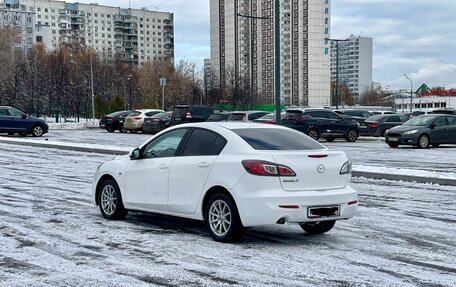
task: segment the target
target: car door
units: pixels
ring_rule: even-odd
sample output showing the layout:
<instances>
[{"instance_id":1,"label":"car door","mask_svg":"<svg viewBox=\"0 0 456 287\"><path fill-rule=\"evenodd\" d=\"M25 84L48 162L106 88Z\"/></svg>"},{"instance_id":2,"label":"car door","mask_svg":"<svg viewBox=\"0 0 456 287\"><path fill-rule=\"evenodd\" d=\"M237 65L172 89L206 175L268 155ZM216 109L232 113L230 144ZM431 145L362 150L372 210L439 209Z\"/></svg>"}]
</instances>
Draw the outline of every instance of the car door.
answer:
<instances>
[{"instance_id":1,"label":"car door","mask_svg":"<svg viewBox=\"0 0 456 287\"><path fill-rule=\"evenodd\" d=\"M152 139L149 143L142 147L140 151L140 158L136 160L131 160L128 164L125 174L126 198L128 205L139 209L154 210L168 210L168 183L170 167L188 130L186 127L168 132L157 138Z\"/></svg>"},{"instance_id":2,"label":"car door","mask_svg":"<svg viewBox=\"0 0 456 287\"><path fill-rule=\"evenodd\" d=\"M431 144L440 144L447 143L448 141L448 130L447 117L443 116L438 118L433 122L429 131L430 139Z\"/></svg>"},{"instance_id":3,"label":"car door","mask_svg":"<svg viewBox=\"0 0 456 287\"><path fill-rule=\"evenodd\" d=\"M328 127L327 127L330 133L344 134L346 129L346 124L344 123L344 119L335 113L327 111L325 111L325 116L328 121Z\"/></svg>"},{"instance_id":4,"label":"car door","mask_svg":"<svg viewBox=\"0 0 456 287\"><path fill-rule=\"evenodd\" d=\"M186 214L193 214L195 211L204 188L206 182L215 161L221 150L220 146L224 147L226 141L223 137L212 131L197 128L192 131L182 152L182 156L176 157L171 166L169 178L169 193L168 202L169 210L174 212Z\"/></svg>"},{"instance_id":5,"label":"car door","mask_svg":"<svg viewBox=\"0 0 456 287\"><path fill-rule=\"evenodd\" d=\"M331 132L330 125L330 120L326 118L324 111L307 111L304 113L312 117L314 124L319 129L320 133L326 133Z\"/></svg>"},{"instance_id":6,"label":"car door","mask_svg":"<svg viewBox=\"0 0 456 287\"><path fill-rule=\"evenodd\" d=\"M8 118L10 117L9 115L8 108L4 107L0 107L0 131L7 131L9 130L9 126L8 123L10 119Z\"/></svg>"},{"instance_id":7,"label":"car door","mask_svg":"<svg viewBox=\"0 0 456 287\"><path fill-rule=\"evenodd\" d=\"M452 116L449 116L445 118L447 118L448 126L448 143L456 144L456 117Z\"/></svg>"}]
</instances>

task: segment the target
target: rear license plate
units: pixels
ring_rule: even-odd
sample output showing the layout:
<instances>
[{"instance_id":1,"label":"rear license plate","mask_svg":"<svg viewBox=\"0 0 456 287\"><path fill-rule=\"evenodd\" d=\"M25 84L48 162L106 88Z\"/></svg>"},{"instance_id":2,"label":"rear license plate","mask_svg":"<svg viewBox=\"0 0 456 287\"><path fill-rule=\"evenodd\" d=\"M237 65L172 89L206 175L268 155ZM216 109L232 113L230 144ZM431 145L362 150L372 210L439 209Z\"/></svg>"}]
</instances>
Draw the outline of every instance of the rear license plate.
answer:
<instances>
[{"instance_id":1,"label":"rear license plate","mask_svg":"<svg viewBox=\"0 0 456 287\"><path fill-rule=\"evenodd\" d=\"M313 218L317 218L334 217L340 216L340 208L339 204L334 206L324 206L310 207L308 208L307 217L311 219Z\"/></svg>"},{"instance_id":2,"label":"rear license plate","mask_svg":"<svg viewBox=\"0 0 456 287\"><path fill-rule=\"evenodd\" d=\"M391 142L397 142L398 140L398 138L388 138L388 141Z\"/></svg>"},{"instance_id":3,"label":"rear license plate","mask_svg":"<svg viewBox=\"0 0 456 287\"><path fill-rule=\"evenodd\" d=\"M100 124L101 129L102 128L105 127L105 124Z\"/></svg>"},{"instance_id":4,"label":"rear license plate","mask_svg":"<svg viewBox=\"0 0 456 287\"><path fill-rule=\"evenodd\" d=\"M181 118L174 118L175 121L181 121Z\"/></svg>"},{"instance_id":5,"label":"rear license plate","mask_svg":"<svg viewBox=\"0 0 456 287\"><path fill-rule=\"evenodd\" d=\"M368 128L367 127L367 126L360 125L359 128L364 129Z\"/></svg>"}]
</instances>

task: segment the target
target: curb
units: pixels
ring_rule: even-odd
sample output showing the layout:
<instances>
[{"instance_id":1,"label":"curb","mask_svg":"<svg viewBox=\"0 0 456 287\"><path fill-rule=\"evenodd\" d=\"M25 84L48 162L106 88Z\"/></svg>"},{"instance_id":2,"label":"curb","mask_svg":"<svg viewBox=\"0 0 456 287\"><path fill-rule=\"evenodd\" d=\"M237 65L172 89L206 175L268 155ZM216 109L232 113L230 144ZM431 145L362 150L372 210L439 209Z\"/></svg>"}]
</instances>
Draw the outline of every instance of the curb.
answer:
<instances>
[{"instance_id":1,"label":"curb","mask_svg":"<svg viewBox=\"0 0 456 287\"><path fill-rule=\"evenodd\" d=\"M451 186L456 186L456 179L441 178L431 177L413 176L409 175L391 174L360 171L352 170L352 177L362 177L374 179L381 179L412 182L423 183L428 183L444 185Z\"/></svg>"},{"instance_id":2,"label":"curb","mask_svg":"<svg viewBox=\"0 0 456 287\"><path fill-rule=\"evenodd\" d=\"M7 140L0 139L0 143L7 144L19 145L24 146L30 146L48 148L53 148L63 150L86 152L105 154L122 155L128 154L129 149L122 150L120 149L101 148L97 147L72 146L49 142L43 142L35 141L37 142Z\"/></svg>"},{"instance_id":3,"label":"curb","mask_svg":"<svg viewBox=\"0 0 456 287\"><path fill-rule=\"evenodd\" d=\"M104 148L92 146L87 146L67 145L51 142L38 141L8 140L0 138L0 143L27 146L31 146L74 151L118 155L126 155L131 150L128 148L123 149L117 148ZM374 179L382 179L400 181L423 183L427 183L451 186L456 186L456 179L443 178L429 177L406 175L381 173L353 170L351 175L354 177L362 177Z\"/></svg>"}]
</instances>

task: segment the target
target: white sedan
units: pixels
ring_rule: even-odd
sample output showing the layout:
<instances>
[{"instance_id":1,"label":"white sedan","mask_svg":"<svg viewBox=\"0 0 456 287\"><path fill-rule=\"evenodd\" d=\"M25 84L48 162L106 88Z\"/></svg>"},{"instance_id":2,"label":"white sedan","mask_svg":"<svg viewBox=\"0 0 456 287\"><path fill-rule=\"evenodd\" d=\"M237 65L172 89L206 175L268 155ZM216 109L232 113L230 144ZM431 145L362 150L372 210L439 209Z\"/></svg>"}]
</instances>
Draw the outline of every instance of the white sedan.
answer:
<instances>
[{"instance_id":1,"label":"white sedan","mask_svg":"<svg viewBox=\"0 0 456 287\"><path fill-rule=\"evenodd\" d=\"M239 239L245 227L288 223L298 223L306 233L320 234L331 230L337 220L352 218L358 205L358 193L349 186L351 169L351 163L343 152L330 150L304 134L285 127L259 124L249 124L208 122L178 125L156 135L128 155L122 156L101 165L95 173L92 194L93 203L99 206L103 216L108 219L124 219L129 210L159 213L205 221L208 232L215 241L230 242Z\"/></svg>"}]
</instances>

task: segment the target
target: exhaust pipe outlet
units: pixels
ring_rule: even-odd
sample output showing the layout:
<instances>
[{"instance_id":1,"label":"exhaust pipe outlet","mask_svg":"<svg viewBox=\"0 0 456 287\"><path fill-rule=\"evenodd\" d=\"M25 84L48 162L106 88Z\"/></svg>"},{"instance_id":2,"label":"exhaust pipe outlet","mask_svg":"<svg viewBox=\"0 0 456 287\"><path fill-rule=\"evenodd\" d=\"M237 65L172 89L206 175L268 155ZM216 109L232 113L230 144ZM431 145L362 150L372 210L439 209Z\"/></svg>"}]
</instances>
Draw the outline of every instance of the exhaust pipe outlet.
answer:
<instances>
[{"instance_id":1,"label":"exhaust pipe outlet","mask_svg":"<svg viewBox=\"0 0 456 287\"><path fill-rule=\"evenodd\" d=\"M285 219L286 218L281 218L275 223L278 224L284 224L286 222Z\"/></svg>"}]
</instances>

